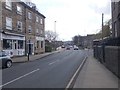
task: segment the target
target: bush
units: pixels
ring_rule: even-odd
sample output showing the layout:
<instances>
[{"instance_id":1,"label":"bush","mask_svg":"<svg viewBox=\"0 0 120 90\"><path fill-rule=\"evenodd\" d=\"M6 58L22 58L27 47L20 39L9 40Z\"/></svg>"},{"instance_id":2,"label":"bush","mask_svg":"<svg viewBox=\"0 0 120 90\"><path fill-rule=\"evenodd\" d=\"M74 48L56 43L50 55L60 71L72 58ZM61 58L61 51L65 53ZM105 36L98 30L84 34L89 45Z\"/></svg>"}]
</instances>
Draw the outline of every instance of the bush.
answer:
<instances>
[{"instance_id":1,"label":"bush","mask_svg":"<svg viewBox=\"0 0 120 90\"><path fill-rule=\"evenodd\" d=\"M52 47L50 46L45 46L45 52L51 52L52 51Z\"/></svg>"}]
</instances>

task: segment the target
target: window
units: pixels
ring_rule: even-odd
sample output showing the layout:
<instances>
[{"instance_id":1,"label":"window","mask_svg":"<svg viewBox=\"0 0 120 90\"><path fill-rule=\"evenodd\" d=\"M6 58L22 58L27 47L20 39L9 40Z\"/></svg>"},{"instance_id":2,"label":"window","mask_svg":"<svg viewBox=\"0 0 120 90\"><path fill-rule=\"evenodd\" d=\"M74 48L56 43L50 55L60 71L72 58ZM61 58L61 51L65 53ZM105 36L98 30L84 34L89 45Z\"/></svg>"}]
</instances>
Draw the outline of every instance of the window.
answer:
<instances>
[{"instance_id":1,"label":"window","mask_svg":"<svg viewBox=\"0 0 120 90\"><path fill-rule=\"evenodd\" d=\"M18 40L18 49L23 49L23 40Z\"/></svg>"},{"instance_id":2,"label":"window","mask_svg":"<svg viewBox=\"0 0 120 90\"><path fill-rule=\"evenodd\" d=\"M41 29L40 34L43 34L43 30L42 31Z\"/></svg>"},{"instance_id":3,"label":"window","mask_svg":"<svg viewBox=\"0 0 120 90\"><path fill-rule=\"evenodd\" d=\"M115 37L117 37L117 24L118 23L114 22L114 27L115 33Z\"/></svg>"},{"instance_id":4,"label":"window","mask_svg":"<svg viewBox=\"0 0 120 90\"><path fill-rule=\"evenodd\" d=\"M43 19L40 19L40 24L43 24Z\"/></svg>"},{"instance_id":5,"label":"window","mask_svg":"<svg viewBox=\"0 0 120 90\"><path fill-rule=\"evenodd\" d=\"M12 30L12 18L6 17L6 29Z\"/></svg>"},{"instance_id":6,"label":"window","mask_svg":"<svg viewBox=\"0 0 120 90\"><path fill-rule=\"evenodd\" d=\"M37 41L37 48L39 48L39 41Z\"/></svg>"},{"instance_id":7,"label":"window","mask_svg":"<svg viewBox=\"0 0 120 90\"><path fill-rule=\"evenodd\" d=\"M12 40L7 39L3 39L3 49L12 49Z\"/></svg>"},{"instance_id":8,"label":"window","mask_svg":"<svg viewBox=\"0 0 120 90\"><path fill-rule=\"evenodd\" d=\"M22 22L20 21L17 22L17 27L18 31L22 31Z\"/></svg>"},{"instance_id":9,"label":"window","mask_svg":"<svg viewBox=\"0 0 120 90\"><path fill-rule=\"evenodd\" d=\"M37 15L36 18L36 22L39 22L39 19Z\"/></svg>"},{"instance_id":10,"label":"window","mask_svg":"<svg viewBox=\"0 0 120 90\"><path fill-rule=\"evenodd\" d=\"M43 41L41 41L41 48L43 48Z\"/></svg>"},{"instance_id":11,"label":"window","mask_svg":"<svg viewBox=\"0 0 120 90\"><path fill-rule=\"evenodd\" d=\"M29 11L28 14L28 19L32 19L32 15Z\"/></svg>"},{"instance_id":12,"label":"window","mask_svg":"<svg viewBox=\"0 0 120 90\"><path fill-rule=\"evenodd\" d=\"M6 9L12 10L12 4L11 0L6 0Z\"/></svg>"},{"instance_id":13,"label":"window","mask_svg":"<svg viewBox=\"0 0 120 90\"><path fill-rule=\"evenodd\" d=\"M38 34L39 33L39 29L36 29L36 33Z\"/></svg>"},{"instance_id":14,"label":"window","mask_svg":"<svg viewBox=\"0 0 120 90\"><path fill-rule=\"evenodd\" d=\"M28 28L28 32L31 33L32 31L32 27L30 25Z\"/></svg>"},{"instance_id":15,"label":"window","mask_svg":"<svg viewBox=\"0 0 120 90\"><path fill-rule=\"evenodd\" d=\"M18 5L17 6L17 13L21 15L22 15L22 7Z\"/></svg>"}]
</instances>

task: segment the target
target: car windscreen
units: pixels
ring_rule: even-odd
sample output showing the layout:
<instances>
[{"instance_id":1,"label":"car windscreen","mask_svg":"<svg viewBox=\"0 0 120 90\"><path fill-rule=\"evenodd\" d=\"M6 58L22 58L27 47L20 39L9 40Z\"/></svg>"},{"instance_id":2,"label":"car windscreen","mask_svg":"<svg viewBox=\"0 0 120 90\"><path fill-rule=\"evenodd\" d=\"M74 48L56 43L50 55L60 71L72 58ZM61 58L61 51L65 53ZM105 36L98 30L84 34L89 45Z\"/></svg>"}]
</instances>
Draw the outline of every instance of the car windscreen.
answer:
<instances>
[{"instance_id":1,"label":"car windscreen","mask_svg":"<svg viewBox=\"0 0 120 90\"><path fill-rule=\"evenodd\" d=\"M4 52L0 52L0 57L2 57L6 56Z\"/></svg>"}]
</instances>

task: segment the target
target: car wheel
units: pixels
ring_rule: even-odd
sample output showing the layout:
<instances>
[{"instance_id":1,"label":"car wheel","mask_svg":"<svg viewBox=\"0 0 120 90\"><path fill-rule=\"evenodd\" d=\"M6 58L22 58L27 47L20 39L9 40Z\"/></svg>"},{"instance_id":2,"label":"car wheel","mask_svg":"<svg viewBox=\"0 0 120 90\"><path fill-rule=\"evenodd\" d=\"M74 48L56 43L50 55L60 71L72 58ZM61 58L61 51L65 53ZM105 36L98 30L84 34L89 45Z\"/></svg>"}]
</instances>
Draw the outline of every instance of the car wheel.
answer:
<instances>
[{"instance_id":1,"label":"car wheel","mask_svg":"<svg viewBox=\"0 0 120 90\"><path fill-rule=\"evenodd\" d=\"M6 63L6 67L9 68L12 66L12 61L7 61Z\"/></svg>"}]
</instances>

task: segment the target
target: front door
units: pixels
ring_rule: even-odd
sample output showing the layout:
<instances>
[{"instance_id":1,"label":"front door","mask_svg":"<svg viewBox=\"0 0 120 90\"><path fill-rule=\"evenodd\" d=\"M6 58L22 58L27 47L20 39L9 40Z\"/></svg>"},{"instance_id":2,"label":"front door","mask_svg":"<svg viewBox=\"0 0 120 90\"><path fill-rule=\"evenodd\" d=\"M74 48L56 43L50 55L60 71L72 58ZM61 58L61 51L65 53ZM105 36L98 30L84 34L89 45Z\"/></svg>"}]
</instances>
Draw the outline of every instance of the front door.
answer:
<instances>
[{"instance_id":1,"label":"front door","mask_svg":"<svg viewBox=\"0 0 120 90\"><path fill-rule=\"evenodd\" d=\"M17 48L17 41L15 40L13 40L13 55L18 55Z\"/></svg>"},{"instance_id":2,"label":"front door","mask_svg":"<svg viewBox=\"0 0 120 90\"><path fill-rule=\"evenodd\" d=\"M34 44L29 44L29 54L32 55L33 53L33 48L34 50L33 45Z\"/></svg>"}]
</instances>

